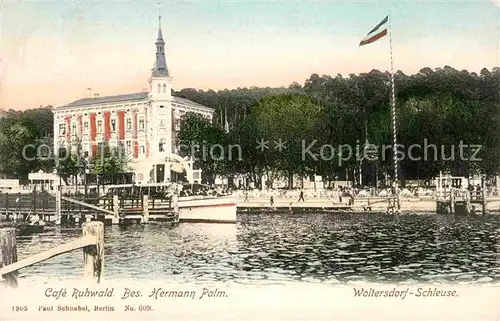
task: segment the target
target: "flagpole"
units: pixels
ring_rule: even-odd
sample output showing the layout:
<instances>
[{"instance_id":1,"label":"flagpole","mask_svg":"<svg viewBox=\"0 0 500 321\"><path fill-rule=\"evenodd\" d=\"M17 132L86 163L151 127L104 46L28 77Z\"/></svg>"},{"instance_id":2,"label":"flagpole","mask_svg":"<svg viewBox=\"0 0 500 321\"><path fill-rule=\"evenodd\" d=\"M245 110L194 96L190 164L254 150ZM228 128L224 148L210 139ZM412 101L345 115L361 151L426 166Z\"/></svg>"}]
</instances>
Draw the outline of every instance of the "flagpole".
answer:
<instances>
[{"instance_id":1,"label":"flagpole","mask_svg":"<svg viewBox=\"0 0 500 321\"><path fill-rule=\"evenodd\" d=\"M390 53L391 75L391 109L392 119L393 141L393 153L394 173L395 193L397 210L399 211L400 207L399 188L398 170L397 149L397 133L396 110L396 98L395 91L394 70L392 42L392 14L390 11L389 16L389 41Z\"/></svg>"}]
</instances>

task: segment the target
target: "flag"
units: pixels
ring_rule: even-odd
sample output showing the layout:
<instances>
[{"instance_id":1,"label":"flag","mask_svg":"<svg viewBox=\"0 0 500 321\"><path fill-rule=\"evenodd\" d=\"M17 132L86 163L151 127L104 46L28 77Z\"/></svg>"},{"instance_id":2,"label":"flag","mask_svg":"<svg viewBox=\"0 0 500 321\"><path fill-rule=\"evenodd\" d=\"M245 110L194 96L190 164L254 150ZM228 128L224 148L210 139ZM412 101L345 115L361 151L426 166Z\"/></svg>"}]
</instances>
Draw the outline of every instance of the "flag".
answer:
<instances>
[{"instance_id":1,"label":"flag","mask_svg":"<svg viewBox=\"0 0 500 321\"><path fill-rule=\"evenodd\" d=\"M359 46L361 46L372 43L383 37L387 35L387 27L385 26L388 21L388 16L386 16L379 24L372 29L360 43Z\"/></svg>"}]
</instances>

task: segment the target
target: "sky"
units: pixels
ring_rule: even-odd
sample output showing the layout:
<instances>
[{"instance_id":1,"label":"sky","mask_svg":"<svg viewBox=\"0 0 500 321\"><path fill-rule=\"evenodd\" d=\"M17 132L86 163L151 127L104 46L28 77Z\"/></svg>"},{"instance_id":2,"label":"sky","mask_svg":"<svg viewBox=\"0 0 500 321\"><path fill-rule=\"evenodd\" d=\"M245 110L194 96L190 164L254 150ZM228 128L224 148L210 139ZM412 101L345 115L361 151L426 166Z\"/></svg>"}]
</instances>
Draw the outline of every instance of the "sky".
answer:
<instances>
[{"instance_id":1,"label":"sky","mask_svg":"<svg viewBox=\"0 0 500 321\"><path fill-rule=\"evenodd\" d=\"M287 86L294 82L302 84L313 73L334 75L367 72L373 69L390 70L390 49L388 36L370 45L358 47L360 40L390 12L394 68L411 75L424 67L436 68L446 66L478 72L485 67L490 69L500 65L500 0L458 1L327 1L162 1L33 1L0 0L0 59L0 109L24 109L47 105L60 106L89 96L88 88L102 96L139 92L148 87L148 80L155 58L155 43L158 26L158 13L161 12L162 31L166 43L167 61L175 91L183 88L218 89L245 87Z\"/></svg>"}]
</instances>

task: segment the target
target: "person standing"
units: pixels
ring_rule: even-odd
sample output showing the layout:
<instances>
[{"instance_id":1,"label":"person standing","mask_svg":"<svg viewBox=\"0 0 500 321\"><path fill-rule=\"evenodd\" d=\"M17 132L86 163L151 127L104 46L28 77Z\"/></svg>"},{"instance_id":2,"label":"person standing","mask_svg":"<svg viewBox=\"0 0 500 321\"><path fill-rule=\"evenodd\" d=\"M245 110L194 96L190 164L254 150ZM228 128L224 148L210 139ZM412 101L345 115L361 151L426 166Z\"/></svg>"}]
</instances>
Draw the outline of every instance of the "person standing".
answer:
<instances>
[{"instance_id":1,"label":"person standing","mask_svg":"<svg viewBox=\"0 0 500 321\"><path fill-rule=\"evenodd\" d=\"M274 204L274 199L272 195L270 198L270 204L272 208Z\"/></svg>"},{"instance_id":2,"label":"person standing","mask_svg":"<svg viewBox=\"0 0 500 321\"><path fill-rule=\"evenodd\" d=\"M299 196L298 202L300 202L302 200L304 202L305 202L304 198L304 194L302 190L301 189Z\"/></svg>"}]
</instances>

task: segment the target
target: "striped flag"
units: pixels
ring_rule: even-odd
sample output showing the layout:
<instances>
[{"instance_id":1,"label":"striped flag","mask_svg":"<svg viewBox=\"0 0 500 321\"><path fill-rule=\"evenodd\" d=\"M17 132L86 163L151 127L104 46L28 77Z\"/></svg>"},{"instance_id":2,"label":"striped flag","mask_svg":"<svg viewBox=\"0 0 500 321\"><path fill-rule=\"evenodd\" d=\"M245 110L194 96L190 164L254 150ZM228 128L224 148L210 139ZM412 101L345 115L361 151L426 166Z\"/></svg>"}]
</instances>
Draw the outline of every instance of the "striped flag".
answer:
<instances>
[{"instance_id":1,"label":"striped flag","mask_svg":"<svg viewBox=\"0 0 500 321\"><path fill-rule=\"evenodd\" d=\"M359 46L361 46L372 43L383 37L387 35L387 29L386 24L388 21L388 16L386 16L379 24L372 29L360 43Z\"/></svg>"}]
</instances>

